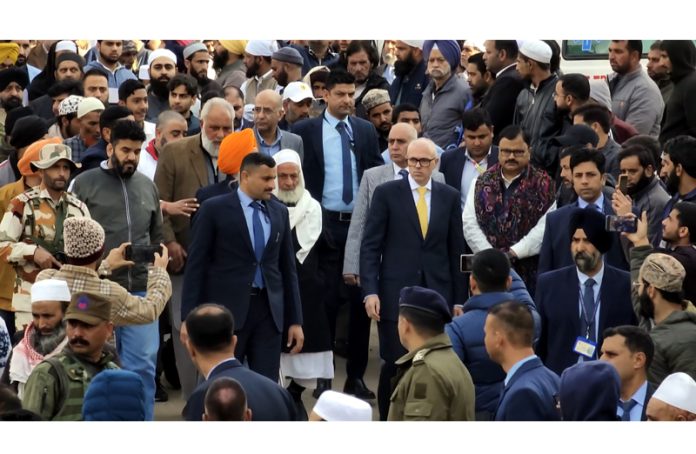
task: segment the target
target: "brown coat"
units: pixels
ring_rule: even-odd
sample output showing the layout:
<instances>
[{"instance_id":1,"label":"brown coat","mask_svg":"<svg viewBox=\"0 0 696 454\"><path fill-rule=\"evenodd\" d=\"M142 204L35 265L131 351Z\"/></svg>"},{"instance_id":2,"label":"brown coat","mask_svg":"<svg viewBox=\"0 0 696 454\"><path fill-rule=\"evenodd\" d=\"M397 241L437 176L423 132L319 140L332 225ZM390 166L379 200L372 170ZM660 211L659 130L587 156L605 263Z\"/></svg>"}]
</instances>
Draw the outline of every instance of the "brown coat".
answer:
<instances>
[{"instance_id":1,"label":"brown coat","mask_svg":"<svg viewBox=\"0 0 696 454\"><path fill-rule=\"evenodd\" d=\"M209 184L208 177L208 158L201 144L201 133L186 138L166 145L160 154L154 179L162 201L172 202L186 198L195 197L197 190ZM190 228L190 221L189 217L179 216L173 217L165 215L163 221L162 233L165 244L175 240L182 245L184 249L188 249Z\"/></svg>"}]
</instances>

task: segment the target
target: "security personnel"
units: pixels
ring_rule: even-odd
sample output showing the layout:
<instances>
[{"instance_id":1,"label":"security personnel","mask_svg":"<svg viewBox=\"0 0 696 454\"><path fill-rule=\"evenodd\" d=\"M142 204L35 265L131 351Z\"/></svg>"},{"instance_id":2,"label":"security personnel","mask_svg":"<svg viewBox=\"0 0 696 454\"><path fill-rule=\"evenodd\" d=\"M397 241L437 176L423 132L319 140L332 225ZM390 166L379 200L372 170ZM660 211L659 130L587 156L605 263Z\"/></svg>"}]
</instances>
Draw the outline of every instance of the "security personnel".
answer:
<instances>
[{"instance_id":1,"label":"security personnel","mask_svg":"<svg viewBox=\"0 0 696 454\"><path fill-rule=\"evenodd\" d=\"M468 371L452 350L452 345L444 329L445 325L451 321L451 312L444 298L437 292L421 287L404 287L400 293L398 329L401 343L409 352L395 362L398 369L388 415L388 421L428 420L435 421L473 421L475 417L475 397L473 381Z\"/></svg>"},{"instance_id":2,"label":"security personnel","mask_svg":"<svg viewBox=\"0 0 696 454\"><path fill-rule=\"evenodd\" d=\"M67 191L71 173L80 165L73 162L71 158L71 148L62 144L47 144L40 151L39 160L30 162L32 170L39 173L42 179L42 184L13 198L0 222L0 259L6 260L14 265L17 277L12 302L17 329L23 329L31 320L30 288L41 269L60 268L63 257L63 221L70 217L90 217L88 209L84 203Z\"/></svg>"}]
</instances>

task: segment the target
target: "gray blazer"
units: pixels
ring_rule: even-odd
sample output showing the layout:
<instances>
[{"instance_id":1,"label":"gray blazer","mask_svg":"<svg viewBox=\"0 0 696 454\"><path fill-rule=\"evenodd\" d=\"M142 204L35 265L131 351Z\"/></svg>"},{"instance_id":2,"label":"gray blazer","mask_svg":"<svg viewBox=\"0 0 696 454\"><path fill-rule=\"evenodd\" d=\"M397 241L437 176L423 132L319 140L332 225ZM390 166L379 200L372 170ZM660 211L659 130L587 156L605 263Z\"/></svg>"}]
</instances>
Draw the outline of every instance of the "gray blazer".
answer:
<instances>
[{"instance_id":1,"label":"gray blazer","mask_svg":"<svg viewBox=\"0 0 696 454\"><path fill-rule=\"evenodd\" d=\"M372 197L376 187L384 183L394 180L394 174L393 165L391 162L387 164L365 170L363 177L360 183L358 195L354 207L349 228L345 249L343 270L343 274L352 274L359 275L360 248L361 244L363 231L366 221L366 217L369 210ZM435 182L445 183L443 174L438 171L433 173L432 178Z\"/></svg>"},{"instance_id":2,"label":"gray blazer","mask_svg":"<svg viewBox=\"0 0 696 454\"><path fill-rule=\"evenodd\" d=\"M304 160L304 156L303 139L299 135L283 130L282 133L280 143L281 149L291 149L297 152L302 162Z\"/></svg>"}]
</instances>

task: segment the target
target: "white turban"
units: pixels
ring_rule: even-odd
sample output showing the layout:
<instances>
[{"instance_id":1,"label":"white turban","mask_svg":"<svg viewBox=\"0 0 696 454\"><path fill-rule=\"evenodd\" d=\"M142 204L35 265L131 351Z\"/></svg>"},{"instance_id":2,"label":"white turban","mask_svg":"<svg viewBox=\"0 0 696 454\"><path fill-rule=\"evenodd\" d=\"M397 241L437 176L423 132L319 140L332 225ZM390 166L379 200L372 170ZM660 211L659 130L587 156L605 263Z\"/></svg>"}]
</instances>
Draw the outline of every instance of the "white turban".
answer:
<instances>
[{"instance_id":1,"label":"white turban","mask_svg":"<svg viewBox=\"0 0 696 454\"><path fill-rule=\"evenodd\" d=\"M157 58L164 57L172 61L176 66L177 62L177 58L175 54L171 51L167 49L160 48L151 52L148 61L150 67Z\"/></svg>"}]
</instances>

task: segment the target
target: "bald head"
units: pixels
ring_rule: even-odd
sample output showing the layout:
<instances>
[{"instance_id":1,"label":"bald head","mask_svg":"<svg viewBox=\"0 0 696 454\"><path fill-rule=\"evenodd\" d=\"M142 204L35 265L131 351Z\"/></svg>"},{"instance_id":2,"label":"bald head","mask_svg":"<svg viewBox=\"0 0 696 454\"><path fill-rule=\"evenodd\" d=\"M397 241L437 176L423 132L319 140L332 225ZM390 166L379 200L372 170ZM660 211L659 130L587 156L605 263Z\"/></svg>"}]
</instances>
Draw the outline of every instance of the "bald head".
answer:
<instances>
[{"instance_id":1,"label":"bald head","mask_svg":"<svg viewBox=\"0 0 696 454\"><path fill-rule=\"evenodd\" d=\"M418 134L415 128L409 123L398 123L393 125L389 133L388 140L388 147L390 158L398 167L406 168L407 164L407 149L410 143L417 139Z\"/></svg>"},{"instance_id":2,"label":"bald head","mask_svg":"<svg viewBox=\"0 0 696 454\"><path fill-rule=\"evenodd\" d=\"M276 138L277 126L283 115L282 99L280 95L273 90L264 90L257 94L255 101L254 114L254 122L257 129L261 136L269 136L271 142Z\"/></svg>"},{"instance_id":3,"label":"bald head","mask_svg":"<svg viewBox=\"0 0 696 454\"><path fill-rule=\"evenodd\" d=\"M258 106L260 101L265 105L271 105L277 108L282 108L282 97L275 90L267 89L258 93L254 103Z\"/></svg>"}]
</instances>

